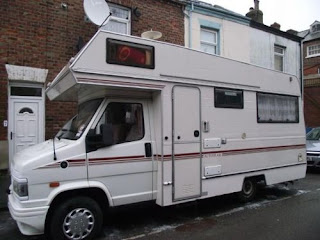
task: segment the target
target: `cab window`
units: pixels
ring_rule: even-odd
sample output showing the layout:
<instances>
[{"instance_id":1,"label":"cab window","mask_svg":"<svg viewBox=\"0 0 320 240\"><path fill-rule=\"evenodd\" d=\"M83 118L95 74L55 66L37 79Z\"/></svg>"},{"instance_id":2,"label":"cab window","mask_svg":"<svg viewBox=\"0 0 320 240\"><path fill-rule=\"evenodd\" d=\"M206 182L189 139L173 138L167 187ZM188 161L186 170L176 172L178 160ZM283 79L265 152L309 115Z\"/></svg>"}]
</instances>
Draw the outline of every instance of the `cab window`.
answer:
<instances>
[{"instance_id":1,"label":"cab window","mask_svg":"<svg viewBox=\"0 0 320 240\"><path fill-rule=\"evenodd\" d=\"M99 134L101 133L101 126L105 124L110 124L112 128L113 140L113 144L117 144L127 142L136 141L142 139L144 136L144 130L143 109L141 104L135 103L127 103L113 102L109 103L106 109L96 127L96 133Z\"/></svg>"}]
</instances>

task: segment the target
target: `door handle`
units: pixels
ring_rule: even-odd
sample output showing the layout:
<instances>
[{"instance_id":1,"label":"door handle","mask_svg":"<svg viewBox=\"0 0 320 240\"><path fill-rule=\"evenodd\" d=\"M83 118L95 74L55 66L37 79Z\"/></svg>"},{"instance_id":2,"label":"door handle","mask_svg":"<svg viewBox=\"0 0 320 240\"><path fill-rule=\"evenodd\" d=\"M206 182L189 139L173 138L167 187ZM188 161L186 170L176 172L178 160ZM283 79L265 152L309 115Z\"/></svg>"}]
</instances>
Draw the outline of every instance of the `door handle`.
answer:
<instances>
[{"instance_id":1,"label":"door handle","mask_svg":"<svg viewBox=\"0 0 320 240\"><path fill-rule=\"evenodd\" d=\"M172 185L172 182L170 181L166 182L163 182L163 185L166 186Z\"/></svg>"},{"instance_id":2,"label":"door handle","mask_svg":"<svg viewBox=\"0 0 320 240\"><path fill-rule=\"evenodd\" d=\"M11 130L10 135L10 140L14 139L13 138L13 132Z\"/></svg>"},{"instance_id":3,"label":"door handle","mask_svg":"<svg viewBox=\"0 0 320 240\"><path fill-rule=\"evenodd\" d=\"M152 150L151 143L145 143L145 156L147 157L151 157L152 155Z\"/></svg>"}]
</instances>

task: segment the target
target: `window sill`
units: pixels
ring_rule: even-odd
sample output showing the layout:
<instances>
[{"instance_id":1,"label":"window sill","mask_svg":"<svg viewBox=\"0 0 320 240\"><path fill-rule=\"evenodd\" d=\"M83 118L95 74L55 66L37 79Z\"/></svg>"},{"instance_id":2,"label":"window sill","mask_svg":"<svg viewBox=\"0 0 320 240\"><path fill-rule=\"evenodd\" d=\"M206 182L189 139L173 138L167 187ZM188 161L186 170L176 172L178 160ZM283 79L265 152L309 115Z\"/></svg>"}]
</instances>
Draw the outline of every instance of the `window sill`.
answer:
<instances>
[{"instance_id":1,"label":"window sill","mask_svg":"<svg viewBox=\"0 0 320 240\"><path fill-rule=\"evenodd\" d=\"M314 55L310 55L305 57L306 59L316 57L320 57L320 54L316 54Z\"/></svg>"}]
</instances>

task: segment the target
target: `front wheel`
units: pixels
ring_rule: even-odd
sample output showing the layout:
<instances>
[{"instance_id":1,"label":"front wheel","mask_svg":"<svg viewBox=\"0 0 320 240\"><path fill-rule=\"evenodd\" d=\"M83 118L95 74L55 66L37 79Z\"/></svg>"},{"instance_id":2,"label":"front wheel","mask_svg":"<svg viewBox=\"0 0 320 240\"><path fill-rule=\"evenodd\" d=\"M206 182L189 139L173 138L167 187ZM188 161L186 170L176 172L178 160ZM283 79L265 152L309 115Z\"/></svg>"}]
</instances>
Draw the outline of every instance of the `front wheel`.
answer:
<instances>
[{"instance_id":1,"label":"front wheel","mask_svg":"<svg viewBox=\"0 0 320 240\"><path fill-rule=\"evenodd\" d=\"M86 197L77 197L70 199L63 202L55 209L50 222L49 231L49 235L51 239L60 240L70 239L83 240L93 239L100 231L102 226L103 216L101 209L97 202L90 198Z\"/></svg>"},{"instance_id":2,"label":"front wheel","mask_svg":"<svg viewBox=\"0 0 320 240\"><path fill-rule=\"evenodd\" d=\"M256 184L256 180L252 178L245 178L243 184L242 189L238 194L239 200L242 202L249 202L253 200L256 194L257 190Z\"/></svg>"}]
</instances>

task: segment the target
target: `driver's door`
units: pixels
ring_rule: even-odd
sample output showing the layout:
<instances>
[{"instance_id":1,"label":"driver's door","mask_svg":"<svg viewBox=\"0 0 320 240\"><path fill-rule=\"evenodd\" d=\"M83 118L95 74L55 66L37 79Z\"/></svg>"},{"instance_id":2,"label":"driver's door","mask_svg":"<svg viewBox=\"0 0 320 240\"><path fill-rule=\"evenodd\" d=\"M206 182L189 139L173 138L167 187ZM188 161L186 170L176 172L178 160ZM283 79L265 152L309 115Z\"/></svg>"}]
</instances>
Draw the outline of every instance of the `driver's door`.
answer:
<instances>
[{"instance_id":1,"label":"driver's door","mask_svg":"<svg viewBox=\"0 0 320 240\"><path fill-rule=\"evenodd\" d=\"M88 177L90 181L97 181L103 183L107 188L113 199L114 205L119 205L149 200L152 200L152 163L153 159L151 145L151 137L149 119L148 101L136 100L129 101L117 100L111 100L106 103L105 108L91 128L96 134L101 136L101 126L107 124L112 127L113 143L111 146L103 147L87 153L88 165Z\"/></svg>"}]
</instances>

